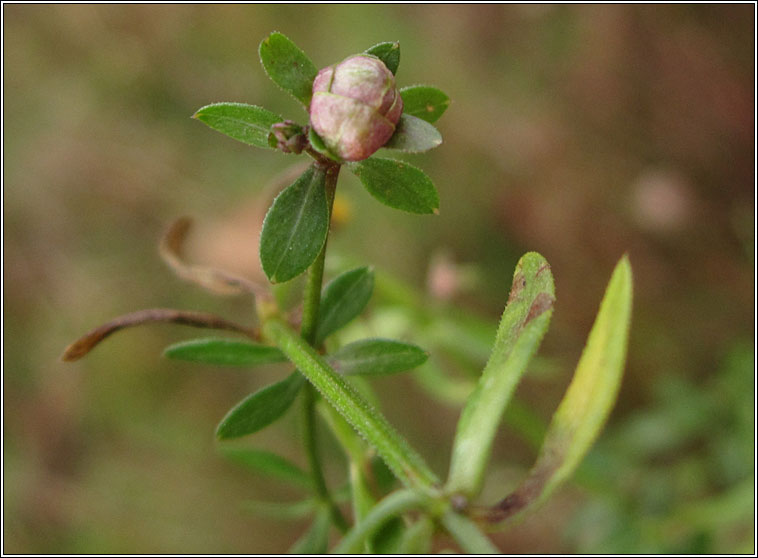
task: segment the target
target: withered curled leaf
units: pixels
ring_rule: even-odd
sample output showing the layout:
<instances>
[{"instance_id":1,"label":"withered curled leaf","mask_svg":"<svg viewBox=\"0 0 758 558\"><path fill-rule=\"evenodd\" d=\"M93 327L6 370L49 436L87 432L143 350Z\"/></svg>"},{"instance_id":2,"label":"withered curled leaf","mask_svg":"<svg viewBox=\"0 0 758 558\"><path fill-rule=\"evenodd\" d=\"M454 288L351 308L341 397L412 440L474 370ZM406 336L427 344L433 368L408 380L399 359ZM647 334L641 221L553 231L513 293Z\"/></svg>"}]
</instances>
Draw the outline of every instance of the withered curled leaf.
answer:
<instances>
[{"instance_id":1,"label":"withered curled leaf","mask_svg":"<svg viewBox=\"0 0 758 558\"><path fill-rule=\"evenodd\" d=\"M192 224L192 219L188 217L181 217L171 225L161 241L159 250L162 258L178 277L202 287L215 294L222 295L255 294L261 296L263 292L261 287L249 279L235 275L226 271L204 266L192 264L185 261L183 253L184 244Z\"/></svg>"},{"instance_id":2,"label":"withered curled leaf","mask_svg":"<svg viewBox=\"0 0 758 558\"><path fill-rule=\"evenodd\" d=\"M226 320L213 314L172 309L156 308L158 309L145 309L117 317L87 333L66 348L61 358L67 362L75 361L83 357L108 336L122 329L149 323L160 322L173 323L195 327L236 331L254 339L259 339L258 331Z\"/></svg>"}]
</instances>

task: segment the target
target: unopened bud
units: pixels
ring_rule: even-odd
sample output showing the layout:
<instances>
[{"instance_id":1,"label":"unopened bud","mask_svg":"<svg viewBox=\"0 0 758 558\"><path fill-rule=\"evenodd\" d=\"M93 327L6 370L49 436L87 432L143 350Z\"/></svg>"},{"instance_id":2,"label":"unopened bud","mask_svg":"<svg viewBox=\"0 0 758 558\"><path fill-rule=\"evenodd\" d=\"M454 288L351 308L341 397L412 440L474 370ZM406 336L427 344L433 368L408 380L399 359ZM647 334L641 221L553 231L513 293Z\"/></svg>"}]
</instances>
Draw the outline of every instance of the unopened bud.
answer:
<instances>
[{"instance_id":1,"label":"unopened bud","mask_svg":"<svg viewBox=\"0 0 758 558\"><path fill-rule=\"evenodd\" d=\"M396 87L394 76L380 59L371 55L362 54L352 56L337 64L320 70L313 83L313 94L310 106L310 124L330 151L345 161L357 161L365 159L382 147L392 136L403 109L402 99Z\"/></svg>"}]
</instances>

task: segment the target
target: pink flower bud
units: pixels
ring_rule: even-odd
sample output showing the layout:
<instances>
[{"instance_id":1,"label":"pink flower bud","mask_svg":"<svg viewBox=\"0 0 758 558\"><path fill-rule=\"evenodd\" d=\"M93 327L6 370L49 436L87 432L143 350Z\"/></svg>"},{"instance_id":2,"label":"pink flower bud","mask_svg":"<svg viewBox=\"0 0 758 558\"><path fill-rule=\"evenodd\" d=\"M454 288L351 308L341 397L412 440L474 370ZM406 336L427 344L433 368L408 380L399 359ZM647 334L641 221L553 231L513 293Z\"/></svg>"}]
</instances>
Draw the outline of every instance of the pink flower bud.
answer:
<instances>
[{"instance_id":1,"label":"pink flower bud","mask_svg":"<svg viewBox=\"0 0 758 558\"><path fill-rule=\"evenodd\" d=\"M313 83L313 95L310 107L310 123L330 151L345 161L357 161L366 159L386 143L393 134L403 108L402 99L396 87L394 76L380 59L371 55L360 54L352 56L337 64L320 70Z\"/></svg>"}]
</instances>

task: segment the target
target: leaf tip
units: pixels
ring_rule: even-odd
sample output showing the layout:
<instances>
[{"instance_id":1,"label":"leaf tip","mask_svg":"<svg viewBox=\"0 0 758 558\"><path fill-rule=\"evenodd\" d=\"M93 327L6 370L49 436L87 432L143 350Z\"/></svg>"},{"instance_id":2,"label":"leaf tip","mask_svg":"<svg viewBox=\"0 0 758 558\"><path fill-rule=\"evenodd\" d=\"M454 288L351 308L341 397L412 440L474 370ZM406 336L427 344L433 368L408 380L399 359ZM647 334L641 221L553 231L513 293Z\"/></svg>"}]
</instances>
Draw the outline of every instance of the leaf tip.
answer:
<instances>
[{"instance_id":1,"label":"leaf tip","mask_svg":"<svg viewBox=\"0 0 758 558\"><path fill-rule=\"evenodd\" d=\"M226 426L226 423L222 421L216 428L215 435L217 440L225 440L229 438L228 433Z\"/></svg>"}]
</instances>

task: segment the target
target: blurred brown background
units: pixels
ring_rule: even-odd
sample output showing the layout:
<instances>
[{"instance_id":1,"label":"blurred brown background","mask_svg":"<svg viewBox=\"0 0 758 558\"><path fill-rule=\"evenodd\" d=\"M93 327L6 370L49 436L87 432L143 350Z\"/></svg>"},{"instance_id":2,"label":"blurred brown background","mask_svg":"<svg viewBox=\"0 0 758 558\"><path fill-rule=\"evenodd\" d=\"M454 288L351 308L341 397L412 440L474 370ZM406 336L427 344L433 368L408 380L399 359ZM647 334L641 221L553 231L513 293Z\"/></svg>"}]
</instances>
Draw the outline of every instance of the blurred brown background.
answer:
<instances>
[{"instance_id":1,"label":"blurred brown background","mask_svg":"<svg viewBox=\"0 0 758 558\"><path fill-rule=\"evenodd\" d=\"M340 197L349 214L333 241L334 254L372 264L423 290L434 253L475 269L475 287L454 295L455 303L497 324L518 256L529 249L541 252L552 263L558 298L553 324L541 350L558 372L526 379L518 394L546 421L566 387L615 261L628 251L635 274L635 303L629 361L620 399L597 453L607 457L604 489L577 481L564 488L535 516L496 539L504 552L753 552L754 388L754 5L519 6L389 5L383 6L3 5L4 44L4 312L3 316L4 366L4 551L12 553L231 553L284 551L306 526L249 516L239 509L242 499L293 499L293 494L225 463L215 452L214 427L230 406L282 371L251 373L185 365L160 358L163 346L196 334L180 327L153 326L120 334L76 365L58 361L63 348L84 331L116 315L149 306L209 310L248 323L253 308L242 301L212 297L174 278L157 256L156 243L170 221L186 213L198 221L189 248L193 258L257 276L255 234L265 209L294 158L255 150L221 136L189 118L200 106L217 101L252 102L302 122L304 112L268 80L257 59L257 44L275 29L294 40L321 67L384 40L401 41L400 86L426 82L444 90L454 101L438 125L446 142L433 152L413 158L434 179L441 196L441 216L421 219L377 205L351 176L341 180ZM458 411L432 401L406 378L376 383L387 414L443 475ZM292 412L282 423L254 436L253 445L277 450L302 464ZM522 472L534 458L533 450L517 442L500 446L495 457ZM341 474L339 463L328 472L336 480Z\"/></svg>"}]
</instances>

